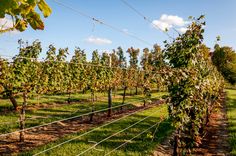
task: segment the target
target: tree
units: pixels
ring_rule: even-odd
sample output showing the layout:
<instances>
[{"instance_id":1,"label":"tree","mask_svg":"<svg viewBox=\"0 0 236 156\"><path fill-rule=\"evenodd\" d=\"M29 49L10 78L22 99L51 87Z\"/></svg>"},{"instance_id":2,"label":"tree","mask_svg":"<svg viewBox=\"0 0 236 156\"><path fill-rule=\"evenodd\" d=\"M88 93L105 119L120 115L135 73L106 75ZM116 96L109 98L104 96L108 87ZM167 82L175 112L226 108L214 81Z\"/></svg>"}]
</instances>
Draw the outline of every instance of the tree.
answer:
<instances>
[{"instance_id":1,"label":"tree","mask_svg":"<svg viewBox=\"0 0 236 156\"><path fill-rule=\"evenodd\" d=\"M177 130L175 137L174 155L191 155L191 150L194 146L198 146L201 142L204 128L207 123L209 115L209 109L212 110L219 100L223 85L222 80L217 71L211 63L209 55L209 49L203 43L203 35L205 22L201 20L205 17L201 15L198 19L193 18L192 23L184 34L180 35L170 44L165 45L166 49L164 50L166 58L169 62L169 68L163 75L169 74L168 83L168 90L170 95L169 112L170 115L173 120L173 124Z\"/></svg>"},{"instance_id":2,"label":"tree","mask_svg":"<svg viewBox=\"0 0 236 156\"><path fill-rule=\"evenodd\" d=\"M1 73L0 78L1 76L0 85L2 89L3 87L3 93L9 98L13 105L15 111L16 110L18 109L18 104L16 99L15 96L16 95L23 92L27 93L30 91L35 90L39 80L39 64L40 64L37 60L38 56L40 53L42 49L41 48L41 44L39 41L35 41L31 44L33 45L28 45L28 43L24 44L23 40L19 40L20 47L20 51L18 55L17 55L13 58L13 62L11 63L6 60L2 59L0 62L1 62ZM33 58L32 60L30 59Z\"/></svg>"},{"instance_id":3,"label":"tree","mask_svg":"<svg viewBox=\"0 0 236 156\"><path fill-rule=\"evenodd\" d=\"M12 22L13 23L12 27L4 29L4 25L2 25L0 29L0 33L2 33L15 30L22 31L26 30L28 24L35 30L40 29L38 30L43 30L44 28L44 24L41 18L39 13L36 12L36 6L42 12L44 17L48 17L51 13L51 9L45 1L46 0L0 0L0 18L5 18L7 14L8 15L11 16Z\"/></svg>"},{"instance_id":4,"label":"tree","mask_svg":"<svg viewBox=\"0 0 236 156\"><path fill-rule=\"evenodd\" d=\"M217 43L214 48L214 50L212 58L213 63L217 68L217 69L224 77L228 82L234 85L236 82L236 54L234 50L230 47L224 46L225 47L220 47Z\"/></svg>"},{"instance_id":5,"label":"tree","mask_svg":"<svg viewBox=\"0 0 236 156\"><path fill-rule=\"evenodd\" d=\"M68 53L68 48L60 48L56 57L55 64L55 69L54 69L56 72L56 91L60 93L65 93L65 89L68 94L70 92L71 84L71 78L70 71L68 71L69 67L68 61L67 63L66 60Z\"/></svg>"},{"instance_id":6,"label":"tree","mask_svg":"<svg viewBox=\"0 0 236 156\"><path fill-rule=\"evenodd\" d=\"M141 64L143 70L141 75L140 76L142 81L140 82L142 82L143 92L145 97L144 98L144 106L146 105L147 101L149 101L151 97L151 80L153 69L151 57L152 57L150 52L148 48L144 48L146 49L143 49L143 54L142 59L140 64Z\"/></svg>"},{"instance_id":7,"label":"tree","mask_svg":"<svg viewBox=\"0 0 236 156\"><path fill-rule=\"evenodd\" d=\"M162 51L160 46L156 44L153 46L153 50L151 52L152 56L151 54L152 58L152 64L154 68L154 70L158 70L165 65L163 52Z\"/></svg>"},{"instance_id":8,"label":"tree","mask_svg":"<svg viewBox=\"0 0 236 156\"><path fill-rule=\"evenodd\" d=\"M101 61L101 65L105 67L100 68L103 70L100 73L100 79L104 80L103 81L102 86L104 87L108 94L108 115L106 116L110 117L111 115L112 99L112 91L113 87L112 86L112 81L111 83L113 76L114 69L113 71L112 68L112 64L111 59L112 61L112 56L105 52L102 54ZM115 59L114 57L113 59Z\"/></svg>"},{"instance_id":9,"label":"tree","mask_svg":"<svg viewBox=\"0 0 236 156\"><path fill-rule=\"evenodd\" d=\"M18 104L16 100L15 96L18 92L17 87L17 85L15 81L15 76L13 70L13 64L8 61L10 60L4 59L0 59L0 86L1 90L0 93L2 93L4 97L5 96L9 98L13 106L13 109L16 111L18 108Z\"/></svg>"},{"instance_id":10,"label":"tree","mask_svg":"<svg viewBox=\"0 0 236 156\"><path fill-rule=\"evenodd\" d=\"M94 112L95 108L94 109L95 105L94 107L95 99L95 93L100 89L98 88L102 85L100 85L100 80L102 79L99 80L100 71L103 70L99 67L100 63L100 55L99 55L97 50L93 51L92 55L92 59L91 66L87 66L87 71L86 76L87 74L87 78L88 82L87 80L88 89L90 90L91 94L92 110L90 111ZM90 123L93 119L94 113L93 115L93 112L90 116Z\"/></svg>"},{"instance_id":11,"label":"tree","mask_svg":"<svg viewBox=\"0 0 236 156\"><path fill-rule=\"evenodd\" d=\"M118 67L122 70L119 70L118 74L120 75L118 76L122 76L120 78L120 82L123 89L123 92L122 105L124 105L126 96L126 92L128 87L128 73L127 66L126 57L124 56L124 52L122 48L120 47L118 47L116 52L118 57ZM121 106L121 110L123 110L123 106Z\"/></svg>"},{"instance_id":12,"label":"tree","mask_svg":"<svg viewBox=\"0 0 236 156\"><path fill-rule=\"evenodd\" d=\"M57 70L55 66L56 66L56 49L53 45L49 45L49 48L46 54L47 54L45 61L43 63L43 69L42 73L45 81L43 82L46 82L44 88L45 86L45 91L48 93L54 93L56 90L56 76Z\"/></svg>"},{"instance_id":13,"label":"tree","mask_svg":"<svg viewBox=\"0 0 236 156\"><path fill-rule=\"evenodd\" d=\"M73 84L74 84L73 89L75 89L75 91L84 91L86 87L86 72L85 65L84 65L86 62L86 55L84 50L82 50L78 47L77 47L74 52L74 56L72 58L70 62L70 68L72 76L71 80Z\"/></svg>"},{"instance_id":14,"label":"tree","mask_svg":"<svg viewBox=\"0 0 236 156\"><path fill-rule=\"evenodd\" d=\"M127 52L128 54L129 52L130 61L129 59L130 66L129 68L130 72L129 70L130 77L132 81L131 83L133 88L134 86L135 88L135 93L137 96L138 92L139 81L138 78L139 78L138 75L138 56L140 51L139 49L135 49L132 47L128 49Z\"/></svg>"},{"instance_id":15,"label":"tree","mask_svg":"<svg viewBox=\"0 0 236 156\"><path fill-rule=\"evenodd\" d=\"M21 111L20 122L20 130L24 130L25 126L25 112L27 104L28 93L32 92L36 89L37 83L38 85L39 76L38 72L40 71L38 59L39 55L42 51L41 44L39 41L35 41L30 45L26 44L25 48L24 46L24 42L20 41L19 40L20 46L20 50L19 54L14 57L13 60L13 72L16 78L15 77L15 82L17 85L18 92L19 91L23 93L23 103ZM20 141L24 142L24 131L22 131L20 133Z\"/></svg>"},{"instance_id":16,"label":"tree","mask_svg":"<svg viewBox=\"0 0 236 156\"><path fill-rule=\"evenodd\" d=\"M116 96L117 90L121 85L122 77L122 71L121 67L119 67L120 62L119 60L119 56L118 56L116 51L114 49L113 51L110 55L110 59L111 63L109 62L108 66L112 65L111 66L111 69L110 70L112 71L112 75L110 83L112 88L113 90L114 88L114 96Z\"/></svg>"},{"instance_id":17,"label":"tree","mask_svg":"<svg viewBox=\"0 0 236 156\"><path fill-rule=\"evenodd\" d=\"M152 59L151 57L152 67L152 71L157 72L161 69L164 68L166 64L164 60L164 56L163 51L162 51L160 46L156 44L153 46L153 50L151 51L151 55ZM157 87L157 91L162 90L166 86L163 83L163 81L159 74L156 74L155 77L156 78L152 81L154 81Z\"/></svg>"}]
</instances>

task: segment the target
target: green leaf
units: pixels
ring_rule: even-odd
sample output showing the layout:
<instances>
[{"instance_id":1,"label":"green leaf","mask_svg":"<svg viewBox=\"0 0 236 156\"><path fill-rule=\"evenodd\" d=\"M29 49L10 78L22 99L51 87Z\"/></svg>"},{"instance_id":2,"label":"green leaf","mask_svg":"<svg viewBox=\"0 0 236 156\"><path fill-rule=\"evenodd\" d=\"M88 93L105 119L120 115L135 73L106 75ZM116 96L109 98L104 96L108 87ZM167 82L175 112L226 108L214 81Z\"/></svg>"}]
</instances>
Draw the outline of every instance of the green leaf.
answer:
<instances>
[{"instance_id":1,"label":"green leaf","mask_svg":"<svg viewBox=\"0 0 236 156\"><path fill-rule=\"evenodd\" d=\"M13 10L16 9L18 7L18 3L14 0L0 0L0 18L4 18L6 13L10 13L12 9Z\"/></svg>"},{"instance_id":2,"label":"green leaf","mask_svg":"<svg viewBox=\"0 0 236 156\"><path fill-rule=\"evenodd\" d=\"M38 29L43 30L44 28L44 24L42 20L41 19L39 14L35 12L32 12L28 15L27 20L32 28L35 30Z\"/></svg>"}]
</instances>

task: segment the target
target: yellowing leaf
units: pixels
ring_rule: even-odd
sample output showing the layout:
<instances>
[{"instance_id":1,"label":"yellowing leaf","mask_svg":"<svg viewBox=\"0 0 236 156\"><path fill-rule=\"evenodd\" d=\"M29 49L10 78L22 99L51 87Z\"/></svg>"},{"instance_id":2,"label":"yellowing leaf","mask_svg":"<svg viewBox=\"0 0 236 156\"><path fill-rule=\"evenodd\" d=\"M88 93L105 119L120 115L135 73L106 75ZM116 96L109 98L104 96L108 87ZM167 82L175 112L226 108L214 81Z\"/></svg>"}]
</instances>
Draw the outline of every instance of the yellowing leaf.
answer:
<instances>
[{"instance_id":1,"label":"yellowing leaf","mask_svg":"<svg viewBox=\"0 0 236 156\"><path fill-rule=\"evenodd\" d=\"M44 16L44 17L48 17L51 13L52 11L50 7L49 7L45 1L46 0L41 0L38 2L38 6L39 8L42 12Z\"/></svg>"},{"instance_id":2,"label":"yellowing leaf","mask_svg":"<svg viewBox=\"0 0 236 156\"><path fill-rule=\"evenodd\" d=\"M18 30L22 32L22 31L26 30L27 26L27 22L23 20L17 20L16 23L17 23L16 28Z\"/></svg>"}]
</instances>

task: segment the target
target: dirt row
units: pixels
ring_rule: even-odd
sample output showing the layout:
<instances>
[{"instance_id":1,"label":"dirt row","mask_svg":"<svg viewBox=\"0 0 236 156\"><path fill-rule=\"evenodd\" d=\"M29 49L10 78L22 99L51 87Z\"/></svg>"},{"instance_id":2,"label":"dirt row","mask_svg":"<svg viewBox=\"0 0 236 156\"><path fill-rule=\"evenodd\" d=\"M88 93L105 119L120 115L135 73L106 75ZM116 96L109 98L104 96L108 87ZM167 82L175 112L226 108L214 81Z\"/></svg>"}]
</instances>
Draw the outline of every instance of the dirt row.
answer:
<instances>
[{"instance_id":1,"label":"dirt row","mask_svg":"<svg viewBox=\"0 0 236 156\"><path fill-rule=\"evenodd\" d=\"M202 144L198 147L194 148L194 152L193 152L192 156L229 156L231 151L229 143L228 121L227 116L226 102L223 100L222 106L218 108L219 109L215 111L211 114L210 121L206 129L206 134L202 140ZM168 138L160 145L158 146L156 150L153 154L155 156L171 156L173 152L173 135Z\"/></svg>"}]
</instances>

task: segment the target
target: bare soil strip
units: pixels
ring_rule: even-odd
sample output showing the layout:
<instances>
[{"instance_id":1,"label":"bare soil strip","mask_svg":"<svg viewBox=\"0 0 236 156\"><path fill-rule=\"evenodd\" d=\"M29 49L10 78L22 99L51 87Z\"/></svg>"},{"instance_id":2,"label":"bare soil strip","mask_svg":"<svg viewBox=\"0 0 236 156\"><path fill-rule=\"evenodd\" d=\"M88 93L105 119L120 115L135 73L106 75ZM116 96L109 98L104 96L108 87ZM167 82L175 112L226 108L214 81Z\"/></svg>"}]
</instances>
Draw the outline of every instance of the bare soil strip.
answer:
<instances>
[{"instance_id":1,"label":"bare soil strip","mask_svg":"<svg viewBox=\"0 0 236 156\"><path fill-rule=\"evenodd\" d=\"M209 124L207 128L207 132L205 137L204 138L200 147L195 149L195 153L193 153L197 156L228 156L230 152L229 136L228 127L228 123L226 107L225 101L220 109L211 115L211 119Z\"/></svg>"},{"instance_id":2,"label":"bare soil strip","mask_svg":"<svg viewBox=\"0 0 236 156\"><path fill-rule=\"evenodd\" d=\"M206 134L202 141L202 144L198 147L194 149L194 153L191 155L196 156L229 156L230 150L229 140L228 123L226 108L226 105L224 101L221 107L217 110L219 111L215 111L211 114L211 118L207 128L206 129ZM169 138L165 140L162 144L158 146L156 150L153 154L155 156L168 156L172 155L173 151L173 136L170 136Z\"/></svg>"}]
</instances>

